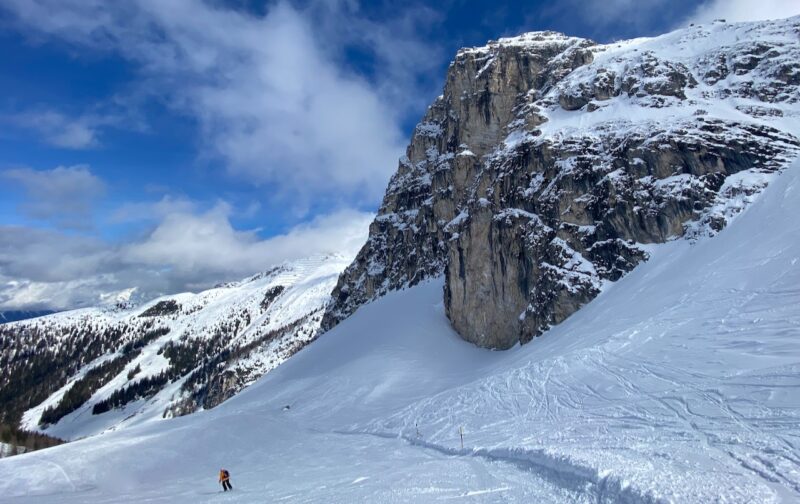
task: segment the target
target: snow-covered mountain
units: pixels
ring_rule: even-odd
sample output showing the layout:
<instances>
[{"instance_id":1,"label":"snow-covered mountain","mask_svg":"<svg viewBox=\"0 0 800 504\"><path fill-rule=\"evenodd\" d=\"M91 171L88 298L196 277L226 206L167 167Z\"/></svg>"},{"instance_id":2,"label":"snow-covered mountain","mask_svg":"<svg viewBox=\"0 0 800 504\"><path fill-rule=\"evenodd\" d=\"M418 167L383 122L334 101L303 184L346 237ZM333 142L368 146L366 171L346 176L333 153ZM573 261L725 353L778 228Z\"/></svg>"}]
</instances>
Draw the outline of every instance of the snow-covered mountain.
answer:
<instances>
[{"instance_id":1,"label":"snow-covered mountain","mask_svg":"<svg viewBox=\"0 0 800 504\"><path fill-rule=\"evenodd\" d=\"M485 503L791 503L800 500L800 257L800 167L799 163L784 172L716 237L673 241L655 248L648 261L609 287L585 307L532 343L499 353L478 348L460 339L444 314L441 277L386 296L366 306L241 393L212 410L161 422L150 422L41 451L0 460L0 496L14 504L278 502L315 503L421 503L451 501ZM223 495L215 477L222 466L231 472L234 493Z\"/></svg>"},{"instance_id":2,"label":"snow-covered mountain","mask_svg":"<svg viewBox=\"0 0 800 504\"><path fill-rule=\"evenodd\" d=\"M650 246L681 237L692 239L717 232L800 153L800 16L778 21L697 25L654 38L602 44L553 32L530 33L459 51L448 70L445 87L414 132L407 153L391 181L365 246L340 280L322 324L328 329L366 303L392 290L445 274L445 308L454 327L464 338L482 346L504 349L527 341L568 317L608 286L648 258Z\"/></svg>"},{"instance_id":3,"label":"snow-covered mountain","mask_svg":"<svg viewBox=\"0 0 800 504\"><path fill-rule=\"evenodd\" d=\"M343 260L333 268L324 261L295 283L279 281L280 271L197 295L169 296L136 309L80 311L15 325L26 330L1 339L4 358L20 363L8 374L25 382L11 404L23 404L25 425L37 425L47 407L82 403L46 431L72 438L111 429L109 433L0 461L0 494L19 503L140 502L399 502L784 503L800 501L800 220L800 94L800 17L775 22L698 25L655 38L604 45L549 32L528 34L460 51L450 69L445 90L417 129L361 252L339 279L325 314L326 334L249 387L212 409L162 421L148 421L218 404L217 384L246 383L271 366L271 354L258 351L244 357L216 346L224 334L239 334L236 349L267 348L279 339L292 343L316 333L271 333L272 318L285 296L304 285L332 287ZM40 354L59 364L62 383L43 394L35 371ZM319 299L286 319L316 329L329 292L321 288ZM230 470L235 493L221 496L215 478L220 466ZM44 320L66 321L45 331L35 325ZM245 285L259 283L258 295L244 296ZM498 353L463 341L508 350Z\"/></svg>"},{"instance_id":4,"label":"snow-covered mountain","mask_svg":"<svg viewBox=\"0 0 800 504\"><path fill-rule=\"evenodd\" d=\"M131 308L133 290L109 300L106 306L69 311L36 319L0 325L0 407L6 424L20 422L24 429L37 430L65 439L75 439L147 420L177 416L216 406L267 373L315 338L330 292L349 259L339 255L328 255L287 263L247 279L218 286L205 292L165 296Z\"/></svg>"}]
</instances>

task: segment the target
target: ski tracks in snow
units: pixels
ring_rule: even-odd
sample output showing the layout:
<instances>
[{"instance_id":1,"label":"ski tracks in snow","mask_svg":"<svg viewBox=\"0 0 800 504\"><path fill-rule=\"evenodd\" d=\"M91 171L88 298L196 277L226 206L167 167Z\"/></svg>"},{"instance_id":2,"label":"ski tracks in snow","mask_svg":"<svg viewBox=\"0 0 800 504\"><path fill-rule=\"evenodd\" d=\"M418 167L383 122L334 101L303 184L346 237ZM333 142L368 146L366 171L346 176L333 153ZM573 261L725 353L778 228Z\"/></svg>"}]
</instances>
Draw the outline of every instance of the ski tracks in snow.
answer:
<instances>
[{"instance_id":1,"label":"ski tracks in snow","mask_svg":"<svg viewBox=\"0 0 800 504\"><path fill-rule=\"evenodd\" d=\"M355 427L350 431L403 439L410 444L436 450L447 455L477 457L492 461L505 461L570 490L580 488L598 501L647 502L694 500L773 501L779 495L790 498L800 497L800 457L795 442L784 435L798 419L796 409L761 402L763 395L785 388L788 395L800 385L800 373L796 366L761 369L744 374L705 373L667 360L651 360L612 353L606 345L578 350L568 355L524 366L444 392L413 405L388 418ZM465 427L465 449L459 447L458 428Z\"/></svg>"}]
</instances>

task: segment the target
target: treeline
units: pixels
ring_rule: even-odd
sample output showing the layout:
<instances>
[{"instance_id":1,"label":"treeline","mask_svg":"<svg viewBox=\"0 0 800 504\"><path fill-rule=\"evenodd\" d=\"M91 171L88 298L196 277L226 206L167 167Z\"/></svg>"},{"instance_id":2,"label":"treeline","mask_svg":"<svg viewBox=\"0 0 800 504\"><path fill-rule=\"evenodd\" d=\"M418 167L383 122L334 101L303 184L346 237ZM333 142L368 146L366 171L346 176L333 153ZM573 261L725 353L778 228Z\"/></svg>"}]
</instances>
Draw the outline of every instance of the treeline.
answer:
<instances>
[{"instance_id":1,"label":"treeline","mask_svg":"<svg viewBox=\"0 0 800 504\"><path fill-rule=\"evenodd\" d=\"M175 313L183 308L174 300L165 300L153 305L136 319L112 326L103 327L87 319L84 323L69 322L65 327L52 324L17 326L10 332L4 332L0 326L0 398L0 411L10 424L17 424L23 411L37 405L62 386L81 368L106 353L119 352L118 356L95 367L74 383L58 403L43 412L40 425L52 425L81 407L101 388L126 368L140 353L142 348L169 332L169 328L154 326L158 321L155 317ZM195 337L188 331L177 341L167 342L159 351L169 362L168 368L155 375L146 376L133 382L141 371L140 365L127 372L128 385L114 391L105 399L93 405L92 414L100 414L138 400L150 398L170 383L186 377L180 391L193 399L187 405L187 412L196 410L197 406L214 407L241 389L245 375L228 369L235 362L249 355L257 348L292 333L312 335L302 326L319 314L313 312L292 323L268 332L259 327L248 343L232 347L231 342L251 324L253 314L246 308L232 309L215 326L204 328L202 337ZM285 287L278 285L266 290L260 304L262 314L285 292ZM276 348L278 354L291 355L307 343L290 339Z\"/></svg>"},{"instance_id":2,"label":"treeline","mask_svg":"<svg viewBox=\"0 0 800 504\"><path fill-rule=\"evenodd\" d=\"M109 397L94 404L92 411L93 415L101 414L113 409L121 407L135 400L151 397L170 381L170 377L169 372L165 371L156 375L146 377L113 392Z\"/></svg>"},{"instance_id":3,"label":"treeline","mask_svg":"<svg viewBox=\"0 0 800 504\"><path fill-rule=\"evenodd\" d=\"M43 434L24 430L9 424L0 424L0 441L14 447L11 455L47 448L64 443L63 440Z\"/></svg>"},{"instance_id":4,"label":"treeline","mask_svg":"<svg viewBox=\"0 0 800 504\"><path fill-rule=\"evenodd\" d=\"M91 369L80 379L76 381L64 394L61 400L54 406L49 407L44 410L40 418L39 425L44 426L55 424L62 418L76 410L90 399L93 393L112 378L121 372L129 360L124 357L117 358L107 361Z\"/></svg>"},{"instance_id":5,"label":"treeline","mask_svg":"<svg viewBox=\"0 0 800 504\"><path fill-rule=\"evenodd\" d=\"M51 394L63 386L79 369L105 353L113 351L125 330L119 327L96 328L90 324L68 328L54 327L41 324L0 326L3 344L0 354L0 422L14 425L19 422L22 412L41 403Z\"/></svg>"},{"instance_id":6,"label":"treeline","mask_svg":"<svg viewBox=\"0 0 800 504\"><path fill-rule=\"evenodd\" d=\"M146 332L141 338L131 340L122 347L121 352L124 355L128 355L134 352L138 353L138 351L156 339L170 333L170 328L166 327L160 327Z\"/></svg>"},{"instance_id":7,"label":"treeline","mask_svg":"<svg viewBox=\"0 0 800 504\"><path fill-rule=\"evenodd\" d=\"M128 342L121 350L122 355L102 363L89 370L85 375L74 383L66 392L60 401L54 406L46 408L42 413L39 424L43 426L55 424L65 416L75 411L88 401L95 392L114 378L135 358L139 355L143 347L153 340L170 332L169 328L163 327L147 331L142 338Z\"/></svg>"},{"instance_id":8,"label":"treeline","mask_svg":"<svg viewBox=\"0 0 800 504\"><path fill-rule=\"evenodd\" d=\"M174 300L164 300L155 304L139 315L139 317L152 317L170 315L180 311L181 305Z\"/></svg>"},{"instance_id":9,"label":"treeline","mask_svg":"<svg viewBox=\"0 0 800 504\"><path fill-rule=\"evenodd\" d=\"M44 319L17 324L0 325L0 424L18 425L23 412L37 405L66 384L68 379L81 369L102 355L116 352L123 341L128 340L121 350L132 352L138 339L157 337L153 332L154 320L148 320L133 324L123 323L107 326L87 320L66 322L62 325ZM56 413L60 414L73 407L86 392L79 389L75 390L68 400L69 406Z\"/></svg>"},{"instance_id":10,"label":"treeline","mask_svg":"<svg viewBox=\"0 0 800 504\"><path fill-rule=\"evenodd\" d=\"M233 348L226 348L211 357L203 359L200 364L186 379L181 386L182 391L190 394L195 409L200 406L206 409L210 409L216 406L236 393L242 385L242 380L227 368L233 363L248 356L257 348L268 344L289 334L300 332L303 325L318 315L319 311L308 314L291 323L285 325L259 336L249 343ZM288 355L292 355L305 346L308 342L293 340L278 349ZM172 413L183 414L189 413L186 403L180 406ZM236 381L236 388L231 390L230 383L231 378Z\"/></svg>"},{"instance_id":11,"label":"treeline","mask_svg":"<svg viewBox=\"0 0 800 504\"><path fill-rule=\"evenodd\" d=\"M92 410L92 414L101 414L111 410L122 407L133 401L150 398L157 393L167 384L175 381L222 353L226 352L225 345L249 325L251 320L249 311L243 310L233 314L225 320L218 323L214 329L213 337L207 338L195 338L187 333L178 341L169 341L157 351L169 361L169 368L156 375L148 376L115 391L107 398L95 404Z\"/></svg>"},{"instance_id":12,"label":"treeline","mask_svg":"<svg viewBox=\"0 0 800 504\"><path fill-rule=\"evenodd\" d=\"M266 311L280 294L284 292L285 287L281 285L277 285L272 287L266 291L264 298L260 304L262 312Z\"/></svg>"}]
</instances>

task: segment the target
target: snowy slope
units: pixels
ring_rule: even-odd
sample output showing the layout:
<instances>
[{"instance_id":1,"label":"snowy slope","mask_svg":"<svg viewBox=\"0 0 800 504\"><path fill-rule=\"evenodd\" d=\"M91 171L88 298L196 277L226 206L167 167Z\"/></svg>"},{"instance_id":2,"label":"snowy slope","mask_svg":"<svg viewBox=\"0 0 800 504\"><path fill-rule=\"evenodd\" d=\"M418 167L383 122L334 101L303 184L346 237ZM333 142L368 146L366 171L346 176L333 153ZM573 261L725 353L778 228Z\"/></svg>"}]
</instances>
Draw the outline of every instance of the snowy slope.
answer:
<instances>
[{"instance_id":1,"label":"snowy slope","mask_svg":"<svg viewBox=\"0 0 800 504\"><path fill-rule=\"evenodd\" d=\"M197 294L187 293L162 297L133 308L110 306L64 312L31 321L5 325L2 334L13 342L1 352L14 367L12 373L25 363L33 346L46 339L52 359L78 352L87 363L78 367L52 394L22 414L22 428L39 431L65 439L74 439L145 421L184 414L215 406L276 367L315 337L321 314L338 275L350 259L339 255L325 255L287 263L242 281L225 284ZM73 389L86 383L88 377L103 365L110 366L111 371L92 388L76 409L54 422L42 422L42 414L49 408L56 408ZM111 403L107 411L99 413L96 406L126 389L137 391ZM55 368L48 373L57 376L65 371Z\"/></svg>"},{"instance_id":2,"label":"snowy slope","mask_svg":"<svg viewBox=\"0 0 800 504\"><path fill-rule=\"evenodd\" d=\"M454 499L476 502L794 502L800 499L800 288L800 163L782 174L716 237L675 241L654 248L650 260L607 289L583 309L530 344L501 353L473 348L450 330L441 301L441 279L391 294L365 307L241 394L212 410L164 422L156 422L0 461L0 494L13 503L44 502L433 502ZM221 465L231 470L235 492L225 496L216 489L215 475ZM459 427L464 431L464 449L460 446Z\"/></svg>"}]
</instances>

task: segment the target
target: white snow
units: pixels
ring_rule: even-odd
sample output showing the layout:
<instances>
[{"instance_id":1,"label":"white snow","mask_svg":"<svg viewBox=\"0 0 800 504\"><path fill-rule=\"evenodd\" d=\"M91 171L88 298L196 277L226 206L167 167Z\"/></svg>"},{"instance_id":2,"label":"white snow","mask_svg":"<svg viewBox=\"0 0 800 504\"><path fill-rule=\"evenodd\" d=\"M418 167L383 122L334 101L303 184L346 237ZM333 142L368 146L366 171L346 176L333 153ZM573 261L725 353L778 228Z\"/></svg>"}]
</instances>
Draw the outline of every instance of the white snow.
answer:
<instances>
[{"instance_id":1,"label":"white snow","mask_svg":"<svg viewBox=\"0 0 800 504\"><path fill-rule=\"evenodd\" d=\"M92 415L93 406L127 384L157 374L169 366L169 362L160 352L164 344L184 337L199 338L212 338L220 325L246 311L252 315L250 323L225 342L226 348L236 348L308 315L317 313L289 335L276 339L229 365L228 369L238 370L246 385L278 366L290 356L289 349L295 344L301 344L314 339L322 313L340 273L349 263L351 258L336 254L327 254L285 263L269 272L259 274L239 282L231 282L197 294L187 293L161 297L133 309L91 308L59 313L31 321L18 322L19 325L34 324L52 327L57 334L61 327L71 328L89 321L98 330L122 322L134 325L145 320L138 316L160 301L175 300L182 306L178 314L155 318L157 327L167 327L171 331L143 347L140 354L109 382L95 392L90 400L52 426L40 426L39 421L45 408L57 405L68 389L92 368L118 355L118 353L104 355L80 369L63 387L23 414L22 428L37 430L64 439L75 439L118 429L139 423L161 420L169 407L188 394L180 389L187 375L165 386L160 392L146 400L140 400L99 415ZM264 312L260 306L266 291L275 286L286 287ZM138 366L142 369L132 379L128 379L128 371Z\"/></svg>"},{"instance_id":2,"label":"white snow","mask_svg":"<svg viewBox=\"0 0 800 504\"><path fill-rule=\"evenodd\" d=\"M426 123L424 122L417 125L415 133L424 137L435 138L441 135L442 131L440 125L433 123Z\"/></svg>"},{"instance_id":3,"label":"white snow","mask_svg":"<svg viewBox=\"0 0 800 504\"><path fill-rule=\"evenodd\" d=\"M779 177L719 235L693 243L681 239L651 249L651 259L608 288L583 309L530 344L500 353L471 347L452 332L443 312L440 280L393 293L369 305L239 395L213 410L167 421L151 423L0 461L0 493L7 502L170 502L434 502L451 499L473 502L794 502L800 498L800 287L800 221L800 164L796 164ZM221 495L214 478L221 465L231 470L234 493Z\"/></svg>"}]
</instances>

